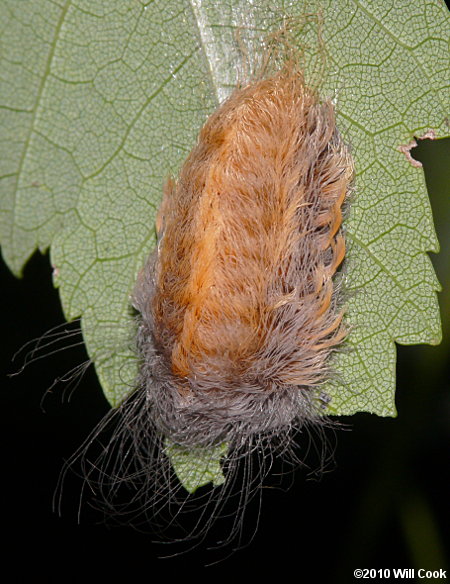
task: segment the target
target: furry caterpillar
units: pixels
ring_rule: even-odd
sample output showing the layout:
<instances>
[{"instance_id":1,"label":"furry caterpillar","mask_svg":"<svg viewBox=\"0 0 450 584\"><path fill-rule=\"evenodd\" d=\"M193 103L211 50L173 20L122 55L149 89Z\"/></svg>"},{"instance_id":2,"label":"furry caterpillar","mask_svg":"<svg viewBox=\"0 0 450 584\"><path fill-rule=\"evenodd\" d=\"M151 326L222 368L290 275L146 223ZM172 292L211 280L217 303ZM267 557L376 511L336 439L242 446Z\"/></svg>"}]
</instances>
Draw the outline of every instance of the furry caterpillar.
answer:
<instances>
[{"instance_id":1,"label":"furry caterpillar","mask_svg":"<svg viewBox=\"0 0 450 584\"><path fill-rule=\"evenodd\" d=\"M298 68L288 63L280 72L236 90L207 121L177 180L168 180L157 220L158 246L139 276L133 300L141 315L139 347L142 358L140 384L147 397L148 414L158 432L182 448L208 448L227 442L231 452L243 447L254 436L286 435L304 421L318 420L317 391L328 376L330 352L346 338L339 292L332 279L345 256L345 242L342 230L342 208L354 174L350 155L336 128L334 109L330 101L320 103L315 92L307 87Z\"/></svg>"},{"instance_id":2,"label":"furry caterpillar","mask_svg":"<svg viewBox=\"0 0 450 584\"><path fill-rule=\"evenodd\" d=\"M265 457L276 452L291 453L294 434L306 425L325 425L322 385L330 376L329 355L344 341L347 331L343 321L341 288L334 277L345 256L345 241L342 229L342 209L353 182L353 160L336 127L334 107L330 100L321 102L316 92L306 85L299 67L290 60L278 72L236 89L207 120L177 179L168 180L157 219L158 245L139 274L132 300L140 315L137 339L140 367L137 389L97 430L98 434L113 418L116 424L113 437L91 468L103 475L97 482L110 511L120 484L132 484L140 514L157 515L181 486L169 487L174 482L167 454L168 444L187 452L206 452L226 446L227 456L224 463L226 482L212 512L205 512L206 527L193 527L203 535L219 512L220 500L226 499L236 476L236 468L256 451L263 466L254 473L244 471L243 499L238 503L241 516L255 486L261 484ZM232 529L231 538L242 523L240 517ZM84 462L92 439L81 453ZM93 482L90 470L85 474L89 484ZM128 514L127 504L119 512ZM113 461L112 472L105 468Z\"/></svg>"}]
</instances>

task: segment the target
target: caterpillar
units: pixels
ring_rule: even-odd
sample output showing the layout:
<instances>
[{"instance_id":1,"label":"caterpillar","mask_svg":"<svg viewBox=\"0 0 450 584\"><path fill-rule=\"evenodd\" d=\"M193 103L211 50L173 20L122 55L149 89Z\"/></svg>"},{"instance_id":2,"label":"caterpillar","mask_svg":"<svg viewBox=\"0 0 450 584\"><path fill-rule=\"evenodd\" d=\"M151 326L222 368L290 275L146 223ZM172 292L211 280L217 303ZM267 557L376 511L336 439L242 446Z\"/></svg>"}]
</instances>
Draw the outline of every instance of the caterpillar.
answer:
<instances>
[{"instance_id":1,"label":"caterpillar","mask_svg":"<svg viewBox=\"0 0 450 584\"><path fill-rule=\"evenodd\" d=\"M332 373L329 357L343 344L348 331L345 323L341 285L336 276L345 257L345 239L342 227L343 208L353 184L352 157L337 128L333 102L320 99L316 90L308 87L296 62L289 59L278 71L237 88L206 121L177 178L168 180L156 222L158 243L139 274L131 300L138 313L137 349L140 365L137 389L102 425L97 434L114 419L115 428L110 442L88 469L86 451L82 452L88 482L93 482L92 472L100 470L101 477L96 483L109 510L118 508L114 500L122 484L131 484L140 515L159 515L161 508L170 509L182 487L168 487L174 480L169 460L171 445L185 453L206 453L222 448L225 485L208 498L214 508L202 514L207 526L196 523L189 534L205 533L218 514L235 481L242 481L238 503L239 512L230 532L232 538L241 527L245 506L268 470L267 458L293 452L294 435L304 427L327 425L323 410L328 398L321 389ZM255 472L249 460L255 452L260 460ZM129 505L124 503L118 513L127 516ZM239 465L245 465L239 479Z\"/></svg>"},{"instance_id":2,"label":"caterpillar","mask_svg":"<svg viewBox=\"0 0 450 584\"><path fill-rule=\"evenodd\" d=\"M204 125L198 141L184 165L177 181L168 180L157 220L158 246L140 275L133 298L142 318L138 342L142 356L141 385L148 396L150 412L157 429L172 441L185 447L207 447L226 441L233 449L242 445L251 435L274 433L317 415L313 397L327 375L329 353L346 337L340 302L332 279L345 256L345 240L341 229L343 204L353 175L348 151L337 131L332 103L318 103L316 94L305 86L301 73L288 67L275 75L235 91Z\"/></svg>"}]
</instances>

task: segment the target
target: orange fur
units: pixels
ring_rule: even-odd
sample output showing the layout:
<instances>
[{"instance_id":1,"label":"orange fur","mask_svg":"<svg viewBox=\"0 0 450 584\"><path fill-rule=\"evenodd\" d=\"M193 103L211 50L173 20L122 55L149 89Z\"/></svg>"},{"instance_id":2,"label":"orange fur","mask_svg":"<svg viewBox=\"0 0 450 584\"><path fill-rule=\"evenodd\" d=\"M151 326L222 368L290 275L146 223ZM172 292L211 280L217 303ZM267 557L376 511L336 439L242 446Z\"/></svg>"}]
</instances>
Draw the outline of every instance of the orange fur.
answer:
<instances>
[{"instance_id":1,"label":"orange fur","mask_svg":"<svg viewBox=\"0 0 450 584\"><path fill-rule=\"evenodd\" d=\"M302 76L294 66L288 64L281 72L237 90L209 119L201 131L198 142L185 163L176 182L168 181L158 223L162 238L156 277L156 293L152 301L155 318L155 337L169 334L170 360L173 374L179 378L194 378L216 363L219 368L225 359L235 374L245 372L262 352L273 322L287 304L296 304L298 311L309 311L311 325L304 328L305 338L298 341L316 350L330 349L346 337L341 314L337 314L332 278L345 256L345 242L341 229L342 217L341 208L354 173L348 152L336 131L333 105L329 102L319 104L317 94L305 86ZM314 384L323 365L303 363L295 359L278 372L278 379L285 384ZM303 278L294 285L285 276L291 262L302 262L302 255L313 260L315 265L305 265ZM316 246L312 253L306 246Z\"/></svg>"}]
</instances>

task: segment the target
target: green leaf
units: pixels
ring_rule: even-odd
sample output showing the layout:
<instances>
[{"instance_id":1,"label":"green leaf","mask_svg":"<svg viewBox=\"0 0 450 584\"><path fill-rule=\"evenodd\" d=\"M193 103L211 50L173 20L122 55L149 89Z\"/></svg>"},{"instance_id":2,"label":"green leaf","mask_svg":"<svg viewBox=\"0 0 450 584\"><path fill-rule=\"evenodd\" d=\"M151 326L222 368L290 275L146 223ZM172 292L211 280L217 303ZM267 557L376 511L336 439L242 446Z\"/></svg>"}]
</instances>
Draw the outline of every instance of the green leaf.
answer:
<instances>
[{"instance_id":1,"label":"green leaf","mask_svg":"<svg viewBox=\"0 0 450 584\"><path fill-rule=\"evenodd\" d=\"M185 488L190 493L194 493L197 489L210 483L214 486L219 486L225 482L225 478L223 474L220 462L226 456L228 449L227 444L222 444L212 449L202 449L198 448L190 451L170 443L166 440L165 452L169 458L178 478Z\"/></svg>"},{"instance_id":2,"label":"green leaf","mask_svg":"<svg viewBox=\"0 0 450 584\"><path fill-rule=\"evenodd\" d=\"M338 375L323 388L332 398L328 413L347 415L363 410L385 416L395 414L395 343L439 343L441 333L436 291L440 288L426 252L438 250L422 169L412 165L400 148L432 129L436 137L448 135L449 91L448 43L450 15L441 0L381 2L374 0L333 0L302 3L232 0L223 3L210 0L102 1L0 0L0 52L2 76L0 95L0 230L3 256L17 275L35 249L51 249L55 285L59 287L66 318L81 317L85 341L110 404L118 405L133 388L137 366L132 343L134 328L129 299L138 271L154 245L154 220L166 176L177 173L206 117L233 88L244 50L249 60L261 53L261 42L269 32L278 30L285 16L298 17L297 43L303 54L308 79L316 82L323 52L317 44L320 37L326 52L326 74L320 75L320 95L335 98L339 128L352 149L357 172L355 192L345 224L348 246L346 267L347 321L352 328L346 350L336 355L333 365ZM179 478L192 486L192 481L180 471ZM321 18L303 18L307 14L318 14ZM324 22L318 35L318 20Z\"/></svg>"}]
</instances>

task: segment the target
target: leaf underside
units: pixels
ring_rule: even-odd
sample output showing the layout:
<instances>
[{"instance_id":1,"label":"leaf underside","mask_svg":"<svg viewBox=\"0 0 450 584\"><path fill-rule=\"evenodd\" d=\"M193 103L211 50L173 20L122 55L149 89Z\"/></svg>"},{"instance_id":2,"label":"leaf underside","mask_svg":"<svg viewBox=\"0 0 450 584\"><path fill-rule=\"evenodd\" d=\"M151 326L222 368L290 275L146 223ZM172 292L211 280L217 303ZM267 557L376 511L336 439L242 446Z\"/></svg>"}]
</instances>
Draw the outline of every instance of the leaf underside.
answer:
<instances>
[{"instance_id":1,"label":"leaf underside","mask_svg":"<svg viewBox=\"0 0 450 584\"><path fill-rule=\"evenodd\" d=\"M448 59L449 13L441 0L382 2L363 0L333 0L302 3L230 1L226 3L198 0L137 1L70 0L0 0L0 53L2 72L0 95L0 233L4 258L17 275L35 249L50 249L55 281L68 320L81 316L85 341L110 404L118 405L134 386L137 364L133 348L134 322L129 299L138 271L155 244L154 222L165 179L178 171L207 115L230 93L242 68L243 52L251 63L269 32L278 30L287 15L299 24L295 41L302 52L307 80L316 81L323 55L318 39L322 39L327 59L319 80L320 95L334 98L341 132L352 149L356 170L356 185L345 223L348 250L345 266L345 288L347 292L347 321L352 329L344 348L332 361L337 375L323 388L332 398L327 413L341 415L364 411L384 416L395 416L395 344L439 343L441 332L436 292L440 287L426 252L439 251L422 169L411 164L400 148L433 129L436 138L448 135L449 89ZM198 456L198 476L204 476L205 461ZM189 490L195 490L195 479L185 478ZM197 464L189 460L190 473ZM211 475L218 482L216 466Z\"/></svg>"},{"instance_id":2,"label":"leaf underside","mask_svg":"<svg viewBox=\"0 0 450 584\"><path fill-rule=\"evenodd\" d=\"M197 489L210 483L214 486L219 486L225 482L225 478L222 471L221 464L221 460L226 456L228 448L226 444L222 444L212 449L198 449L190 451L173 444L166 443L165 452L169 458L177 476L185 488L190 493L194 493Z\"/></svg>"}]
</instances>

